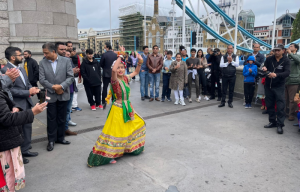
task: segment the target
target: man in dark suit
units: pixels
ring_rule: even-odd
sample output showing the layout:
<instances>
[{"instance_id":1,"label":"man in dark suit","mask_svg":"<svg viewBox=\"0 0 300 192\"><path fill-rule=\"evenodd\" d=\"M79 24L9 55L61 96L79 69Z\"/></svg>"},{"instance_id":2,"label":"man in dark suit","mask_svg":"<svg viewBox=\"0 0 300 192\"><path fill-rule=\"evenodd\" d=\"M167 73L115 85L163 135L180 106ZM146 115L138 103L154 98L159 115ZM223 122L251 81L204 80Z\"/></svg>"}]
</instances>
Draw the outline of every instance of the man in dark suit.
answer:
<instances>
[{"instance_id":1,"label":"man in dark suit","mask_svg":"<svg viewBox=\"0 0 300 192\"><path fill-rule=\"evenodd\" d=\"M38 87L37 83L39 79L39 66L36 60L31 58L31 51L27 50L25 50L24 53L24 57L25 59L24 64L24 68L28 77L30 84L35 87ZM40 98L39 95L40 94L37 94L38 98Z\"/></svg>"},{"instance_id":2,"label":"man in dark suit","mask_svg":"<svg viewBox=\"0 0 300 192\"><path fill-rule=\"evenodd\" d=\"M111 75L112 71L111 67L113 63L117 58L117 54L112 51L112 47L110 43L108 42L106 42L104 48L106 51L102 56L100 61L100 65L103 70L103 86L102 99L103 109L107 108L106 107L106 103L105 99L107 96L107 90L111 79Z\"/></svg>"},{"instance_id":3,"label":"man in dark suit","mask_svg":"<svg viewBox=\"0 0 300 192\"><path fill-rule=\"evenodd\" d=\"M20 107L24 110L32 109L30 108L33 107L33 103L30 97L38 93L39 89L36 87L32 87L27 76L26 71L22 68L19 67L19 64L22 63L23 57L21 49L20 49L16 47L8 47L5 51L5 56L8 61L9 61L5 67L1 69L1 72L4 73L9 69L13 69L14 68L19 69L19 77L17 77L15 81L13 86L9 89L13 97L14 102ZM26 124L21 128L23 128L23 132L24 142L21 147L21 149L23 157L34 157L38 155L38 153L34 152L30 152L31 146L32 124ZM23 160L25 164L30 162L29 161L28 159L24 158Z\"/></svg>"},{"instance_id":4,"label":"man in dark suit","mask_svg":"<svg viewBox=\"0 0 300 192\"><path fill-rule=\"evenodd\" d=\"M45 58L39 62L39 79L41 84L47 91L48 100L47 117L47 126L48 140L49 142L47 148L48 151L52 151L54 148L54 142L66 145L70 144L70 142L65 140L65 134L66 114L68 101L70 100L70 86L74 80L74 76L70 58L68 58L59 56L56 52L55 44L51 43L47 43L42 46Z\"/></svg>"}]
</instances>

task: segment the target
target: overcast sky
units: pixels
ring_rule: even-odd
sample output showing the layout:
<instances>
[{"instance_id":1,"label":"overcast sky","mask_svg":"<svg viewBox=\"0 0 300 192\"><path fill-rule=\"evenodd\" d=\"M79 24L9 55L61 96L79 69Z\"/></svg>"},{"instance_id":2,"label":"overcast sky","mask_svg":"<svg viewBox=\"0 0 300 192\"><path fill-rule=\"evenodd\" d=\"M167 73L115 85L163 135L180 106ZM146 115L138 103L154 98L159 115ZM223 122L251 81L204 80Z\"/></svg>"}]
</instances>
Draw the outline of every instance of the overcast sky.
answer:
<instances>
[{"instance_id":1,"label":"overcast sky","mask_svg":"<svg viewBox=\"0 0 300 192\"><path fill-rule=\"evenodd\" d=\"M77 16L79 20L78 28L81 29L93 28L99 30L105 30L110 28L109 21L109 0L77 0ZM244 0L244 10L251 9L255 14L255 26L272 25L273 17L274 19L275 0ZM131 4L137 2L143 3L145 0L111 0L112 8L112 28L119 28L119 7L123 7ZM277 18L283 14L288 10L291 14L299 11L300 7L300 0L278 0L278 5ZM171 0L159 0L159 6L164 8L167 10L172 10ZM200 15L207 15L202 4L200 6ZM177 16L181 16L182 12L176 5L176 10ZM198 0L191 0L195 10L197 5ZM146 4L154 4L154 0L146 0ZM212 0L217 4L220 0ZM190 5L187 3L188 7Z\"/></svg>"}]
</instances>

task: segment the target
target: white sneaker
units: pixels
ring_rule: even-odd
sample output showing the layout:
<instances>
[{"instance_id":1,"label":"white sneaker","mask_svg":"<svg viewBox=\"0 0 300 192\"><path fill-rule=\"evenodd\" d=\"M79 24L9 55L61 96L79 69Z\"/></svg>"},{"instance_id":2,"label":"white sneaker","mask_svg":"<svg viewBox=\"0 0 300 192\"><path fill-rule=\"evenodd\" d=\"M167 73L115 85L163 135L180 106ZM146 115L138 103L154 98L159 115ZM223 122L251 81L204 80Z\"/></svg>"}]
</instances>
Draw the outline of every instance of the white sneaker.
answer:
<instances>
[{"instance_id":1,"label":"white sneaker","mask_svg":"<svg viewBox=\"0 0 300 192\"><path fill-rule=\"evenodd\" d=\"M180 100L180 104L183 106L185 106L186 105L184 101L185 100Z\"/></svg>"},{"instance_id":2,"label":"white sneaker","mask_svg":"<svg viewBox=\"0 0 300 192\"><path fill-rule=\"evenodd\" d=\"M201 96L199 96L199 100L201 101Z\"/></svg>"},{"instance_id":3,"label":"white sneaker","mask_svg":"<svg viewBox=\"0 0 300 192\"><path fill-rule=\"evenodd\" d=\"M197 100L196 98L196 102L200 103L201 100L198 98Z\"/></svg>"},{"instance_id":4,"label":"white sneaker","mask_svg":"<svg viewBox=\"0 0 300 192\"><path fill-rule=\"evenodd\" d=\"M207 101L211 100L206 96L203 98Z\"/></svg>"},{"instance_id":5,"label":"white sneaker","mask_svg":"<svg viewBox=\"0 0 300 192\"><path fill-rule=\"evenodd\" d=\"M244 106L247 104L244 102L243 105Z\"/></svg>"},{"instance_id":6,"label":"white sneaker","mask_svg":"<svg viewBox=\"0 0 300 192\"><path fill-rule=\"evenodd\" d=\"M189 99L189 103L192 103L192 99L190 97Z\"/></svg>"},{"instance_id":7,"label":"white sneaker","mask_svg":"<svg viewBox=\"0 0 300 192\"><path fill-rule=\"evenodd\" d=\"M176 100L174 104L177 105L179 104L179 100Z\"/></svg>"}]
</instances>

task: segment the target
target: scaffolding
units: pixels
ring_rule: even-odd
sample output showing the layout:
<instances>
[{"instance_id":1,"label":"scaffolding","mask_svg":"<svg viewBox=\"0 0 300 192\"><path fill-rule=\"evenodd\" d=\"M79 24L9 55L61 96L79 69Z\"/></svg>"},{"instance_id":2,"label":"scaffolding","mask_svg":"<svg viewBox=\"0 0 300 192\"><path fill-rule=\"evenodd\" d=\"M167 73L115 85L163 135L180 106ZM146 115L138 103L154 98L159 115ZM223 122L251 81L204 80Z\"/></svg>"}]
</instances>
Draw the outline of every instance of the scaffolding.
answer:
<instances>
[{"instance_id":1,"label":"scaffolding","mask_svg":"<svg viewBox=\"0 0 300 192\"><path fill-rule=\"evenodd\" d=\"M134 44L134 36L136 36L139 40L139 46L136 47L136 50L142 50L142 46L146 44L146 42L144 42L144 28L143 30L144 16L138 12L133 14L121 16L119 17L120 21L120 26L121 36L120 40L121 44L125 47L125 49L130 51L134 50L135 45ZM147 15L146 20L147 21L151 21L151 17Z\"/></svg>"}]
</instances>

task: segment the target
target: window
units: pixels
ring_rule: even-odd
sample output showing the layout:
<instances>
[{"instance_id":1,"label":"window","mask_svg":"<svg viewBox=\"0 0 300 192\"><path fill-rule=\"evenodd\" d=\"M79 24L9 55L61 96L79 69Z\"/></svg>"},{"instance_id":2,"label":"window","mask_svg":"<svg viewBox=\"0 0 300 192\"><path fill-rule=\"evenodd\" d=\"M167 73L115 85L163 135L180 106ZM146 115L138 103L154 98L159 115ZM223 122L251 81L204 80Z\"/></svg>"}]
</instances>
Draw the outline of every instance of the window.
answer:
<instances>
[{"instance_id":1,"label":"window","mask_svg":"<svg viewBox=\"0 0 300 192\"><path fill-rule=\"evenodd\" d=\"M160 33L161 32L157 31L156 36L156 44L159 48L160 46Z\"/></svg>"},{"instance_id":2,"label":"window","mask_svg":"<svg viewBox=\"0 0 300 192\"><path fill-rule=\"evenodd\" d=\"M292 30L288 29L284 29L286 30L282 30L282 35L283 37L287 37L290 36L290 31Z\"/></svg>"},{"instance_id":3,"label":"window","mask_svg":"<svg viewBox=\"0 0 300 192\"><path fill-rule=\"evenodd\" d=\"M149 47L152 47L152 35L151 31L148 35L148 41Z\"/></svg>"}]
</instances>

